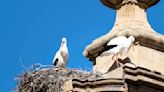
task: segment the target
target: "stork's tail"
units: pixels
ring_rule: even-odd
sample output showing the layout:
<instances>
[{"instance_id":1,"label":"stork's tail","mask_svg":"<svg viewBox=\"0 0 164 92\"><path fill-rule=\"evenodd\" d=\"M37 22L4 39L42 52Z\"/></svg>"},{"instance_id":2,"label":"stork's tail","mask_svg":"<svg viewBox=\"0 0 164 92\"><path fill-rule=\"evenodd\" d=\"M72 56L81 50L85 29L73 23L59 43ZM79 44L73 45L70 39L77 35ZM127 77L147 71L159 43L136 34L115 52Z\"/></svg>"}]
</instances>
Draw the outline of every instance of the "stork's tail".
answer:
<instances>
[{"instance_id":1,"label":"stork's tail","mask_svg":"<svg viewBox=\"0 0 164 92\"><path fill-rule=\"evenodd\" d=\"M101 56L103 56L111 54L111 52L109 50L117 46L118 45L108 45L110 46L105 46L99 54Z\"/></svg>"},{"instance_id":2,"label":"stork's tail","mask_svg":"<svg viewBox=\"0 0 164 92\"><path fill-rule=\"evenodd\" d=\"M57 66L57 64L59 60L58 58L56 59L55 60L53 64L55 66Z\"/></svg>"}]
</instances>

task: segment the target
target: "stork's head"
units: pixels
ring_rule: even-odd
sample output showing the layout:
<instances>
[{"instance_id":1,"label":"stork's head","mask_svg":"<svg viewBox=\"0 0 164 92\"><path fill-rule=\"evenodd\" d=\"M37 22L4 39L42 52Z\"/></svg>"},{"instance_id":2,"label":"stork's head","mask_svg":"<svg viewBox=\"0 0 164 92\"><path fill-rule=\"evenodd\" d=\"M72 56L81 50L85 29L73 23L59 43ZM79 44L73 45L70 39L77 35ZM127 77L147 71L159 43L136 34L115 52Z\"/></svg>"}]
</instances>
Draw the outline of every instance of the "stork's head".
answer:
<instances>
[{"instance_id":1,"label":"stork's head","mask_svg":"<svg viewBox=\"0 0 164 92\"><path fill-rule=\"evenodd\" d=\"M128 39L130 39L130 40L133 44L135 40L134 36L129 36Z\"/></svg>"},{"instance_id":2,"label":"stork's head","mask_svg":"<svg viewBox=\"0 0 164 92\"><path fill-rule=\"evenodd\" d=\"M131 45L133 48L133 52L134 50L135 40L134 36L129 36L128 38L131 42L132 43Z\"/></svg>"},{"instance_id":3,"label":"stork's head","mask_svg":"<svg viewBox=\"0 0 164 92\"><path fill-rule=\"evenodd\" d=\"M62 39L62 47L65 43L66 45L67 40L64 36Z\"/></svg>"},{"instance_id":4,"label":"stork's head","mask_svg":"<svg viewBox=\"0 0 164 92\"><path fill-rule=\"evenodd\" d=\"M62 39L62 42L66 42L66 38L64 36Z\"/></svg>"}]
</instances>

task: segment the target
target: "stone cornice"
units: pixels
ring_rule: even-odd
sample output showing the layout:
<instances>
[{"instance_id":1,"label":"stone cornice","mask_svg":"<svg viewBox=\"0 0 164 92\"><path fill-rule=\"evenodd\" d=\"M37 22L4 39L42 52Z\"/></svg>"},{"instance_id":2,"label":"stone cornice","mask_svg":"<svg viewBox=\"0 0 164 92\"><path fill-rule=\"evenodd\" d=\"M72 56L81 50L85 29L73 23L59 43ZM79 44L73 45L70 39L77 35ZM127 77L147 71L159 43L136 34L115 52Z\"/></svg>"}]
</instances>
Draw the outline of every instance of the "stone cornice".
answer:
<instances>
[{"instance_id":1,"label":"stone cornice","mask_svg":"<svg viewBox=\"0 0 164 92\"><path fill-rule=\"evenodd\" d=\"M132 4L136 4L146 9L149 7L150 7L158 3L160 0L100 0L104 5L110 8L114 9L118 9L125 4L131 3Z\"/></svg>"},{"instance_id":2,"label":"stone cornice","mask_svg":"<svg viewBox=\"0 0 164 92\"><path fill-rule=\"evenodd\" d=\"M118 78L110 78L90 80L86 80L76 79L70 80L66 83L65 87L67 86L71 86L68 88L69 89L64 91L83 91L81 90L88 91L112 91L127 92L128 88L129 89L128 85L136 85L136 87L139 87L139 85L150 87L153 89L155 89L159 90L164 91L164 75L161 74L157 72L153 71L150 70L145 68L139 67L134 67L126 66L126 64L123 68L123 75L124 77L120 79ZM114 73L117 74L117 72Z\"/></svg>"},{"instance_id":3,"label":"stone cornice","mask_svg":"<svg viewBox=\"0 0 164 92\"><path fill-rule=\"evenodd\" d=\"M104 79L99 79L95 80L97 81L93 80L88 81L90 80L83 81L85 80L73 79L72 82L75 86L76 85L83 87L90 86L91 87L95 87L101 85L124 85L125 84L123 79L112 79L108 80Z\"/></svg>"},{"instance_id":4,"label":"stone cornice","mask_svg":"<svg viewBox=\"0 0 164 92\"><path fill-rule=\"evenodd\" d=\"M160 74L160 73L155 71L151 71L151 70L140 67L133 68L125 66L124 69L125 74L124 77L126 81L126 83L130 84L139 85L143 85L153 88L158 89L162 91L164 91L164 75Z\"/></svg>"},{"instance_id":5,"label":"stone cornice","mask_svg":"<svg viewBox=\"0 0 164 92\"><path fill-rule=\"evenodd\" d=\"M153 32L145 31L141 29L134 29L129 27L129 28L124 29L121 31L112 31L107 34L102 36L95 40L89 45L86 47L83 53L83 55L90 59L92 61L96 60L94 59L96 58L107 43L109 40L115 37L123 35L125 36L129 36L131 35L135 37L137 41L139 41L141 46L142 45L148 47L164 52L164 36L160 34Z\"/></svg>"}]
</instances>

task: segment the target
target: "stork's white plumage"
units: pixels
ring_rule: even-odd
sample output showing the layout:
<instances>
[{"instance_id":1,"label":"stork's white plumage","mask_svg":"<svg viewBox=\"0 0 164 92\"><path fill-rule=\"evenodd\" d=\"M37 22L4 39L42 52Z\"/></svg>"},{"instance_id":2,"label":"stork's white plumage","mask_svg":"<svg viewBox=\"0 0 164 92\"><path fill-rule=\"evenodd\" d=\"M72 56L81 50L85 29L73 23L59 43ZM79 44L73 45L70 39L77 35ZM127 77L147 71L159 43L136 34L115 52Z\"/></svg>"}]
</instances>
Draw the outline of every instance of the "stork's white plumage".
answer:
<instances>
[{"instance_id":1,"label":"stork's white plumage","mask_svg":"<svg viewBox=\"0 0 164 92\"><path fill-rule=\"evenodd\" d=\"M57 66L58 67L66 67L66 66L68 62L68 53L67 42L66 38L62 38L61 46L60 47L58 51L57 51L53 60L53 65Z\"/></svg>"},{"instance_id":2,"label":"stork's white plumage","mask_svg":"<svg viewBox=\"0 0 164 92\"><path fill-rule=\"evenodd\" d=\"M116 57L117 65L118 63L118 54L123 55L123 54L127 54L130 48L133 44L135 40L135 39L133 36L129 36L128 38L124 36L119 36L115 38L114 38L107 43L107 46L111 47L113 47L103 53L108 54L114 54L112 58L113 60L114 58L115 57Z\"/></svg>"}]
</instances>

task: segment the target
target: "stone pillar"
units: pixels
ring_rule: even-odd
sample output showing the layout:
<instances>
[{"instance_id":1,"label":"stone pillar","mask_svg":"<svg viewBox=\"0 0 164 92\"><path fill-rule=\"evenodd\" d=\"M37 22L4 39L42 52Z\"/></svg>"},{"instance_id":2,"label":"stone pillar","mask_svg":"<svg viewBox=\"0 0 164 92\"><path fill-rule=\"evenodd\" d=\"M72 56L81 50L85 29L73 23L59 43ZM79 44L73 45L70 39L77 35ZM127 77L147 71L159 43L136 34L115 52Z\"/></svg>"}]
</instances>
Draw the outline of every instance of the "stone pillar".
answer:
<instances>
[{"instance_id":1,"label":"stone pillar","mask_svg":"<svg viewBox=\"0 0 164 92\"><path fill-rule=\"evenodd\" d=\"M123 1L124 5L120 7L120 8L116 10L116 19L114 27L117 28L121 28L125 26L126 26L126 27L130 25L132 26L134 25L137 26L135 25L149 29L148 31L150 31L154 32L150 25L149 24L147 20L146 8L145 10L145 8L138 5L137 6L137 2L136 0L132 0L134 1L124 2Z\"/></svg>"}]
</instances>

